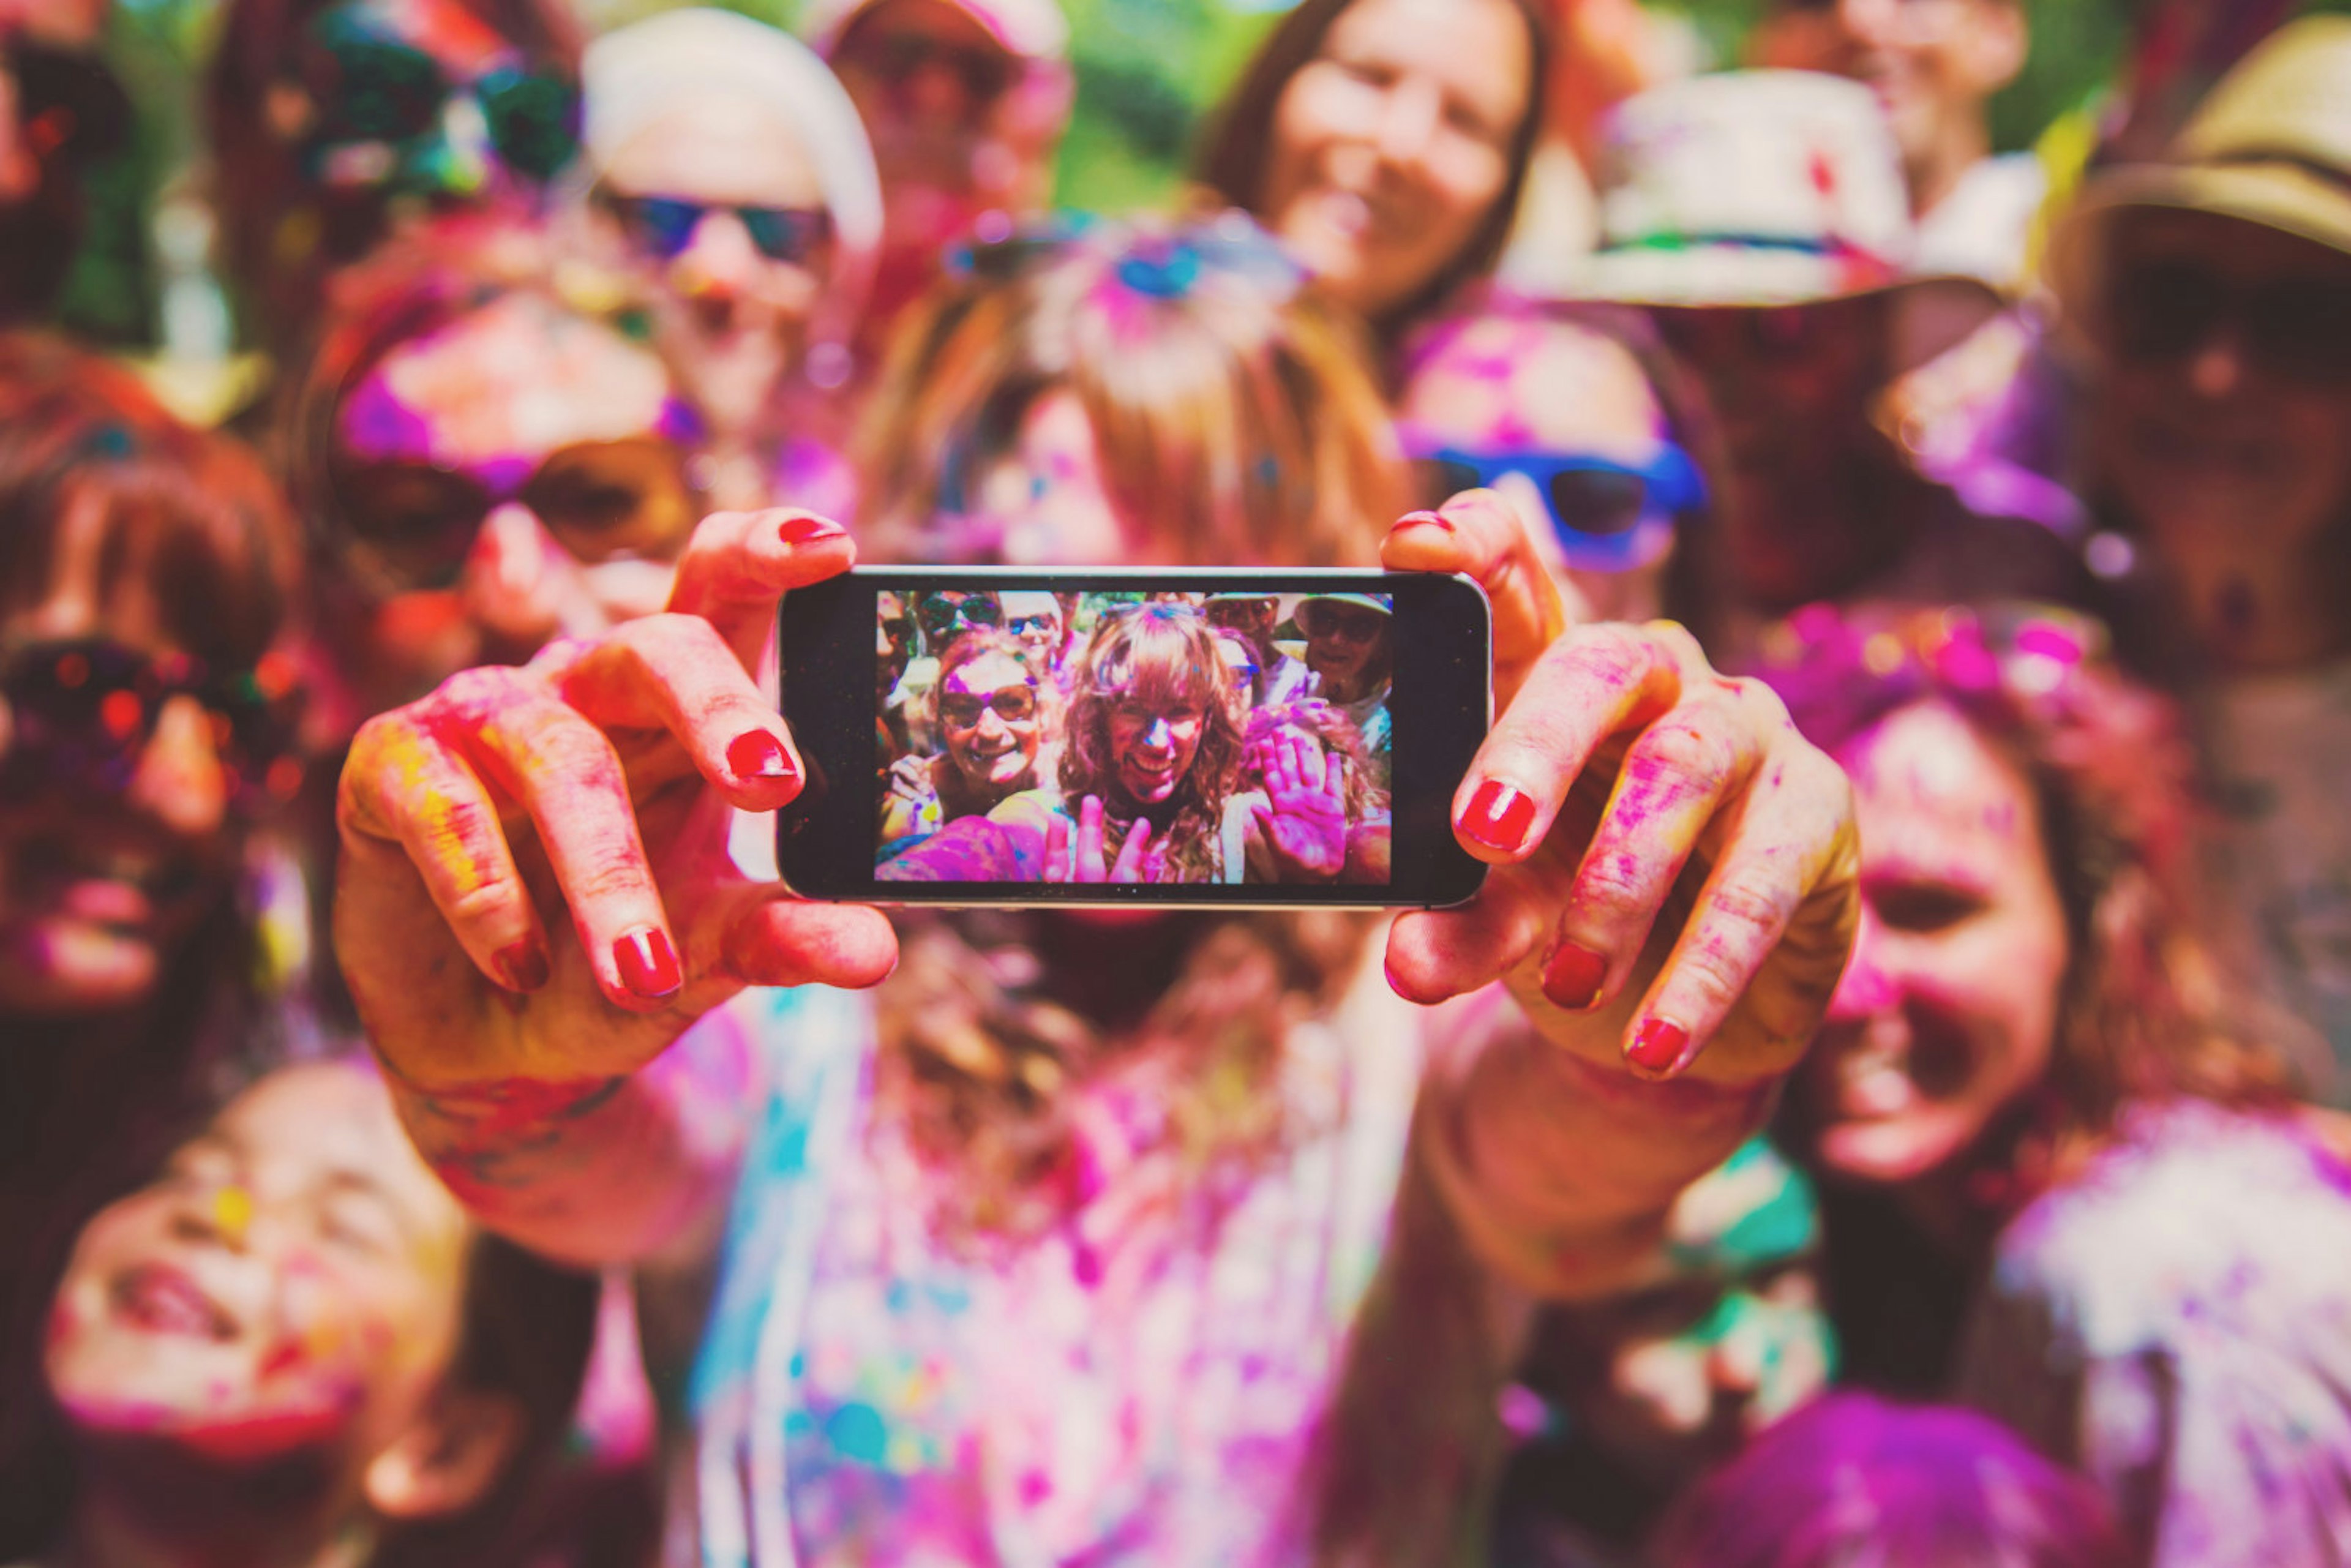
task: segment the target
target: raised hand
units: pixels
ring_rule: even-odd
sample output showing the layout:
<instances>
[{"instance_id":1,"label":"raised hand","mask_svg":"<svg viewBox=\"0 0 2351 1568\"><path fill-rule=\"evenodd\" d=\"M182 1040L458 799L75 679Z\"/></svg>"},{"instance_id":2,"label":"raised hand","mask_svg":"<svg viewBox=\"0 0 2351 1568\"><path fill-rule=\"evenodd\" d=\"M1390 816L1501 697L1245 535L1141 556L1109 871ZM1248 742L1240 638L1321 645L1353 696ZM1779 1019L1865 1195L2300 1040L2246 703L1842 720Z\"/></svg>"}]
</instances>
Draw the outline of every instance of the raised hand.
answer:
<instances>
[{"instance_id":1,"label":"raised hand","mask_svg":"<svg viewBox=\"0 0 2351 1568\"><path fill-rule=\"evenodd\" d=\"M1333 882L1345 865L1348 827L1344 803L1345 772L1343 759L1328 755L1316 738L1285 727L1251 742L1246 765L1265 780L1264 801L1252 805L1254 825L1272 852L1280 882Z\"/></svg>"},{"instance_id":2,"label":"raised hand","mask_svg":"<svg viewBox=\"0 0 2351 1568\"><path fill-rule=\"evenodd\" d=\"M342 859L335 918L337 951L372 1040L396 1074L416 1086L598 1080L632 1072L655 1056L695 1018L748 984L872 984L895 960L888 923L871 909L803 904L737 871L726 851L731 810L772 810L797 794L802 777L789 731L753 680L782 591L846 570L855 551L838 526L803 513L773 511L707 518L682 559L670 612L628 622L593 640L556 643L524 667L466 671L424 699L371 719L356 737L340 785Z\"/></svg>"},{"instance_id":3,"label":"raised hand","mask_svg":"<svg viewBox=\"0 0 2351 1568\"><path fill-rule=\"evenodd\" d=\"M1081 800L1074 834L1068 816L1053 811L1048 827L1044 881L1085 883L1156 882L1164 866L1164 851L1153 844L1153 831L1147 820L1135 819L1113 862L1107 859L1103 804L1099 796L1088 795Z\"/></svg>"},{"instance_id":4,"label":"raised hand","mask_svg":"<svg viewBox=\"0 0 2351 1568\"><path fill-rule=\"evenodd\" d=\"M1412 998L1434 1002L1501 978L1544 1033L1587 1056L1621 1059L1646 1077L1690 1075L1753 1085L1787 1071L1808 1044L1847 956L1858 917L1855 834L1849 787L1837 767L1797 733L1775 695L1758 683L1718 676L1686 632L1664 623L1561 628L1561 612L1510 507L1486 492L1474 492L1397 525L1382 551L1390 569L1461 571L1483 581L1495 606L1498 723L1455 796L1452 818L1461 844L1494 868L1480 895L1459 909L1407 915L1395 924L1386 957L1392 985Z\"/></svg>"}]
</instances>

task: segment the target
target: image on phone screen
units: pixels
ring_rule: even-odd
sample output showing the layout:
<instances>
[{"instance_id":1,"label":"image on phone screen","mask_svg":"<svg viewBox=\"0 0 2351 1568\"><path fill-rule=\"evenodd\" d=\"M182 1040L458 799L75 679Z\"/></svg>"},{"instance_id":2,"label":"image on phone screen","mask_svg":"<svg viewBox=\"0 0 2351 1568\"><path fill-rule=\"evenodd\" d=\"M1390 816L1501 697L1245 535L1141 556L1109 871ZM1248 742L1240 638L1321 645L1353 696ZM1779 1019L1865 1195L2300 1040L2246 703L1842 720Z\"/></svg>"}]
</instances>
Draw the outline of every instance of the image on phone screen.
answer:
<instances>
[{"instance_id":1,"label":"image on phone screen","mask_svg":"<svg viewBox=\"0 0 2351 1568\"><path fill-rule=\"evenodd\" d=\"M883 881L1388 883L1392 876L1391 768L1394 596L1383 593L1030 592L937 588L877 602L877 643L910 634L918 647L890 693L878 692L876 878Z\"/></svg>"},{"instance_id":2,"label":"image on phone screen","mask_svg":"<svg viewBox=\"0 0 2351 1568\"><path fill-rule=\"evenodd\" d=\"M820 758L820 799L785 816L778 854L788 882L814 896L853 896L860 882L877 901L1421 903L1475 882L1476 863L1447 848L1445 800L1484 729L1484 600L1467 583L1363 573L984 573L902 570L858 574L791 595L785 609L785 707L804 751L840 736L840 757ZM856 678L851 648L872 650L870 676ZM862 715L844 724L847 693L864 697Z\"/></svg>"}]
</instances>

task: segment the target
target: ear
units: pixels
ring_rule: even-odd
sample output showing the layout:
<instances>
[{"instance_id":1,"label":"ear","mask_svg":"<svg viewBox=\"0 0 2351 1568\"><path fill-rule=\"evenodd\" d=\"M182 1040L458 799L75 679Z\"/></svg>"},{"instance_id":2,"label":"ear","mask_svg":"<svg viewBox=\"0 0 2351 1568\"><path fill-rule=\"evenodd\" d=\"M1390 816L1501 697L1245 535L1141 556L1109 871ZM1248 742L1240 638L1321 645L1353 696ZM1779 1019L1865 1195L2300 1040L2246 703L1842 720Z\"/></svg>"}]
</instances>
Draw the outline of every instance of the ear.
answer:
<instances>
[{"instance_id":1,"label":"ear","mask_svg":"<svg viewBox=\"0 0 2351 1568\"><path fill-rule=\"evenodd\" d=\"M1974 88L1986 98L2009 85L2023 68L2030 46L2030 27L2022 0L1987 0L1974 7L1975 16L1968 25L1968 66Z\"/></svg>"},{"instance_id":2,"label":"ear","mask_svg":"<svg viewBox=\"0 0 2351 1568\"><path fill-rule=\"evenodd\" d=\"M368 1465L361 1485L370 1506L385 1520L412 1523L453 1517L482 1502L504 1475L523 1440L527 1420L520 1403L513 1396L444 1387L402 1433Z\"/></svg>"}]
</instances>

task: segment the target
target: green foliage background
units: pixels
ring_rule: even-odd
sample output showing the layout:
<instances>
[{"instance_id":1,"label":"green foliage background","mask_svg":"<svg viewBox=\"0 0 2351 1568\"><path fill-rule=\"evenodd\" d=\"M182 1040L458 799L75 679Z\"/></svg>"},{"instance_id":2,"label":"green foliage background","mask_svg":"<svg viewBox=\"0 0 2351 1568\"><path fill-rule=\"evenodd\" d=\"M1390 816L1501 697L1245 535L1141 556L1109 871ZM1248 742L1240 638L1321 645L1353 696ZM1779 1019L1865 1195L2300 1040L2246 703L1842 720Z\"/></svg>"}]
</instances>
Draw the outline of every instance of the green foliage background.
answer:
<instances>
[{"instance_id":1,"label":"green foliage background","mask_svg":"<svg viewBox=\"0 0 2351 1568\"><path fill-rule=\"evenodd\" d=\"M1062 0L1071 24L1078 103L1060 169L1058 197L1067 206L1112 213L1160 202L1178 184L1202 123L1273 20L1283 0ZM142 111L141 133L132 152L94 177L91 233L65 303L68 324L102 341L132 348L152 343L154 332L154 269L146 220L155 193L187 170L197 150L197 79L222 0L117 0L110 55ZM2128 26L2132 0L2027 0L2035 44L2026 71L1994 104L1994 135L2003 148L2025 146L2054 118L2089 100L2112 76ZM1733 63L1763 0L1687 0L1654 8L1687 16L1715 63ZM594 26L610 26L665 7L674 0L575 0ZM785 26L797 20L800 0L726 0L731 7ZM2351 11L2351 0L2314 0L2307 9Z\"/></svg>"}]
</instances>

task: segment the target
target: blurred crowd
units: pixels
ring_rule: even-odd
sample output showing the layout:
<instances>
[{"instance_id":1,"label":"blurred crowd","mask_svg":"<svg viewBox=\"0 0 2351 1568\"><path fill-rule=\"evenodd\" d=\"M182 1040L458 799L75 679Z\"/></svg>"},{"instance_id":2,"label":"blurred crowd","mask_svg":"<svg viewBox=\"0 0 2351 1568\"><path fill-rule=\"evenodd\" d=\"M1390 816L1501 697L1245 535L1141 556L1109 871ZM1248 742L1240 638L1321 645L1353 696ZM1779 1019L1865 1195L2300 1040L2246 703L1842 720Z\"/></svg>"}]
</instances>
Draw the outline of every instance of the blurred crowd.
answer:
<instances>
[{"instance_id":1,"label":"blurred crowd","mask_svg":"<svg viewBox=\"0 0 2351 1568\"><path fill-rule=\"evenodd\" d=\"M0 0L0 1563L36 1568L1142 1563L2317 1568L2351 1562L2351 22L2271 0L2145 0L2118 79L2027 152L1994 152L1987 108L2034 47L2029 0L1765 0L1739 68L1700 71L1636 0L1299 0L1270 22L1163 212L1055 211L1055 163L1077 89L1058 0L817 0L799 33L691 5L596 33L561 0L225 0L204 81L202 208L261 375L205 406L53 324L85 214L137 108L104 63L109 0ZM775 889L771 817L808 768L776 712L776 596L847 566L1356 567L1467 572L1496 607L1496 727L1451 810L1488 891L1455 913L872 910L800 904ZM1395 674L1416 656L1381 593L971 591L951 578L879 601L875 874L889 880L1386 883Z\"/></svg>"}]
</instances>

